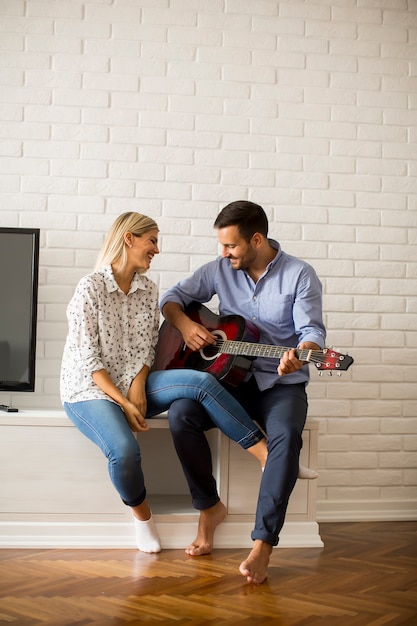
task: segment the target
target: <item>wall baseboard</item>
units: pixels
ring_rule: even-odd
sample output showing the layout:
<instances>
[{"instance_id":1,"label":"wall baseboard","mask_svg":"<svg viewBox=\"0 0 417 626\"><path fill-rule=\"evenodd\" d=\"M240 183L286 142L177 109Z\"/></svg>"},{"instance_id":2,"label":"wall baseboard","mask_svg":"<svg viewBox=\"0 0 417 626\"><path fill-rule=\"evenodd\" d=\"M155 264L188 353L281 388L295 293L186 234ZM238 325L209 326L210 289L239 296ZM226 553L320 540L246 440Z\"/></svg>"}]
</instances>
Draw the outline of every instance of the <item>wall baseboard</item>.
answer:
<instances>
[{"instance_id":1,"label":"wall baseboard","mask_svg":"<svg viewBox=\"0 0 417 626\"><path fill-rule=\"evenodd\" d=\"M377 521L412 521L417 519L417 502L408 500L404 501L399 500L391 501L370 501L321 501L317 503L317 518L318 522L354 522Z\"/></svg>"},{"instance_id":2,"label":"wall baseboard","mask_svg":"<svg viewBox=\"0 0 417 626\"><path fill-rule=\"evenodd\" d=\"M38 548L49 549L80 548L135 549L134 523L126 522L119 523L107 522L0 522L0 548ZM194 521L186 520L174 524L158 520L158 515L154 515L163 549L184 549L195 537L197 525L197 516ZM323 543L320 537L318 524L314 522L292 522L285 524L278 547L322 547ZM250 536L254 522L225 522L216 530L215 548L249 548L253 545Z\"/></svg>"}]
</instances>

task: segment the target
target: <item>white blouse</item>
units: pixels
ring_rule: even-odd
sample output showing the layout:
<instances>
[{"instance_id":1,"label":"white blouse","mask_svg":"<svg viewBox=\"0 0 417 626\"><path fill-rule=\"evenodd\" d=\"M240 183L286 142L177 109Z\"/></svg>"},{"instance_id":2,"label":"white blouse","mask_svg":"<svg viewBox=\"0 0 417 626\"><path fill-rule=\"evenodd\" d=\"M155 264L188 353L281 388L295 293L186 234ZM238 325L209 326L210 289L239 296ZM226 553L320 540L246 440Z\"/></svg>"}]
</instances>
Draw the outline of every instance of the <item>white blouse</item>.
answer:
<instances>
[{"instance_id":1,"label":"white blouse","mask_svg":"<svg viewBox=\"0 0 417 626\"><path fill-rule=\"evenodd\" d=\"M114 277L111 266L107 266L102 269L88 275L81 279L67 308L67 315L69 330L64 349L61 371L60 389L62 402L73 402L96 399L112 400L93 382L92 373L104 368L123 395L127 394L132 381L144 366L152 366L159 329L158 286L144 275L135 274L127 296L119 287Z\"/></svg>"}]
</instances>

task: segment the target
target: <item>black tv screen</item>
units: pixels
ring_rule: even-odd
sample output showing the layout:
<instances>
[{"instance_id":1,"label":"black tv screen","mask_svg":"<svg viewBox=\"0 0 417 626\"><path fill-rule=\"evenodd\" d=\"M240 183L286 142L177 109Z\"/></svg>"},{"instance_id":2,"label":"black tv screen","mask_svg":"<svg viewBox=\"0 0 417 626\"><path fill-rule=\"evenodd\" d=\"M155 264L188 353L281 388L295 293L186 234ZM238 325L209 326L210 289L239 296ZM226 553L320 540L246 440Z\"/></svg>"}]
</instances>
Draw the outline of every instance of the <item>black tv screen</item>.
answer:
<instances>
[{"instance_id":1,"label":"black tv screen","mask_svg":"<svg viewBox=\"0 0 417 626\"><path fill-rule=\"evenodd\" d=\"M10 228L0 227L0 391L34 391L35 381L36 333L39 254L39 229L27 228Z\"/></svg>"}]
</instances>

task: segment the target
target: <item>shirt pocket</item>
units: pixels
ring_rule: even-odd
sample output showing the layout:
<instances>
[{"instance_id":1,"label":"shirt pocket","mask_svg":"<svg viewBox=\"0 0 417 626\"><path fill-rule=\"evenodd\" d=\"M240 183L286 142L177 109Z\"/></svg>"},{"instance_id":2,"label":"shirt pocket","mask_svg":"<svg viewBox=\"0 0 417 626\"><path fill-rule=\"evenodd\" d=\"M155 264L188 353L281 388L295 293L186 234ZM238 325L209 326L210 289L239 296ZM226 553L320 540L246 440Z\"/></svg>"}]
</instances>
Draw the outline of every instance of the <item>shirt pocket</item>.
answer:
<instances>
[{"instance_id":1,"label":"shirt pocket","mask_svg":"<svg viewBox=\"0 0 417 626\"><path fill-rule=\"evenodd\" d=\"M293 326L293 321L292 311L293 305L293 298L292 294L279 294L269 293L262 299L261 308L261 320L275 325L288 326Z\"/></svg>"}]
</instances>

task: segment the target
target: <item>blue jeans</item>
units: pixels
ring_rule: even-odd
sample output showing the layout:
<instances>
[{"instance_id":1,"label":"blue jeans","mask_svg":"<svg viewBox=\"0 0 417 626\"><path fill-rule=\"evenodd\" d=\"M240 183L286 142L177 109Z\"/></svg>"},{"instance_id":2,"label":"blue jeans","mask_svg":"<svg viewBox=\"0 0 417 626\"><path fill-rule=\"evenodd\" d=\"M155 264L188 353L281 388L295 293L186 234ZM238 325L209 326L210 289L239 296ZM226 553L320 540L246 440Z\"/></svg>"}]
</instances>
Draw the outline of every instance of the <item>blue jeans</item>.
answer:
<instances>
[{"instance_id":1,"label":"blue jeans","mask_svg":"<svg viewBox=\"0 0 417 626\"><path fill-rule=\"evenodd\" d=\"M148 405L147 412L147 417L152 417L167 410L175 400L182 399L194 400L202 405L215 425L230 438L246 449L259 442L265 436L237 400L209 373L184 369L174 369L172 370L150 372L147 381L146 392Z\"/></svg>"},{"instance_id":2,"label":"blue jeans","mask_svg":"<svg viewBox=\"0 0 417 626\"><path fill-rule=\"evenodd\" d=\"M242 384L236 389L230 389L252 416L256 419L267 434L268 458L261 480L256 513L255 527L251 535L253 540L259 539L272 545L277 545L281 529L284 523L289 498L297 480L299 464L299 456L302 445L302 435L307 413L307 398L304 384L277 385L264 391L260 391L253 376L248 382ZM214 506L219 500L216 484L212 470L211 452L204 432L215 426L201 404L188 399L173 402L168 414L173 439L192 497L194 507L200 511Z\"/></svg>"},{"instance_id":3,"label":"blue jeans","mask_svg":"<svg viewBox=\"0 0 417 626\"><path fill-rule=\"evenodd\" d=\"M80 431L100 448L108 460L108 469L111 481L125 504L129 506L137 506L143 502L146 496L146 489L141 464L141 454L137 439L130 429L120 406L109 400L90 400L64 404L64 408L69 418ZM246 449L263 439L263 434L238 402L222 386L211 374L192 370L180 369L152 372L148 377L146 389L148 404L147 417L150 418L168 409L174 401L186 398L204 406L214 425L219 427L224 433Z\"/></svg>"}]
</instances>

